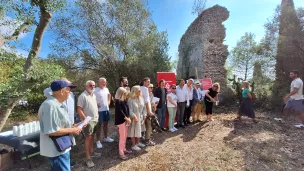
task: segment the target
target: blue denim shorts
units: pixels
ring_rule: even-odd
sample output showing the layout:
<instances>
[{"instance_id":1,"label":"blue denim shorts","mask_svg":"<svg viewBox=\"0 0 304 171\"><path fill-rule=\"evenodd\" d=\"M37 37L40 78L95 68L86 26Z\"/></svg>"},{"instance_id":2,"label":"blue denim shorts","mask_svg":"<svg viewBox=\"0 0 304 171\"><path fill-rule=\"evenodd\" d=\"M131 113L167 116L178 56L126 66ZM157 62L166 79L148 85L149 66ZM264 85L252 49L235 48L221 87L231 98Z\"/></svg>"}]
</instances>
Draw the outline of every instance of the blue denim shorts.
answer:
<instances>
[{"instance_id":1,"label":"blue denim shorts","mask_svg":"<svg viewBox=\"0 0 304 171\"><path fill-rule=\"evenodd\" d=\"M99 113L99 120L98 118L99 124L102 124L104 120L105 121L109 121L110 119L110 113L107 109L107 111L101 111L97 112Z\"/></svg>"},{"instance_id":2,"label":"blue denim shorts","mask_svg":"<svg viewBox=\"0 0 304 171\"><path fill-rule=\"evenodd\" d=\"M70 151L67 152L59 156L53 157L48 157L50 165L51 165L51 171L68 171L72 170L70 168Z\"/></svg>"},{"instance_id":3,"label":"blue denim shorts","mask_svg":"<svg viewBox=\"0 0 304 171\"><path fill-rule=\"evenodd\" d=\"M304 111L304 99L300 100L297 100L292 99L288 100L286 105L285 108L288 109L294 109L295 111L302 112Z\"/></svg>"}]
</instances>

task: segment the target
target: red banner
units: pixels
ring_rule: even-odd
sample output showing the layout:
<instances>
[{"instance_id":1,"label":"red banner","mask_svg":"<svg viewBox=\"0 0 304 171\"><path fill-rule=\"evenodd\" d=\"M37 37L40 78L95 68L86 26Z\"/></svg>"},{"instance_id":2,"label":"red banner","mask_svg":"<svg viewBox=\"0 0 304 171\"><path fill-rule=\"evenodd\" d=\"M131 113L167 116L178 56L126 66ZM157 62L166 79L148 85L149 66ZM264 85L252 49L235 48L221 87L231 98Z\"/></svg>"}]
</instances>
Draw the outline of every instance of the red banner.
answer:
<instances>
[{"instance_id":1,"label":"red banner","mask_svg":"<svg viewBox=\"0 0 304 171\"><path fill-rule=\"evenodd\" d=\"M157 72L157 82L159 83L160 80L164 79L166 84L165 85L165 86L169 93L170 90L170 86L173 84L176 84L176 76L174 72ZM169 126L168 125L168 120L169 116L168 114L168 110L166 110L167 112L166 111L166 116L165 127Z\"/></svg>"},{"instance_id":2,"label":"red banner","mask_svg":"<svg viewBox=\"0 0 304 171\"><path fill-rule=\"evenodd\" d=\"M207 90L212 87L212 79L210 78L203 78L205 79L200 79L202 86L203 90Z\"/></svg>"},{"instance_id":3,"label":"red banner","mask_svg":"<svg viewBox=\"0 0 304 171\"><path fill-rule=\"evenodd\" d=\"M166 88L169 92L170 87L172 84L176 84L176 76L174 72L157 72L157 82L159 83L160 80L164 79L166 84L165 85Z\"/></svg>"}]
</instances>

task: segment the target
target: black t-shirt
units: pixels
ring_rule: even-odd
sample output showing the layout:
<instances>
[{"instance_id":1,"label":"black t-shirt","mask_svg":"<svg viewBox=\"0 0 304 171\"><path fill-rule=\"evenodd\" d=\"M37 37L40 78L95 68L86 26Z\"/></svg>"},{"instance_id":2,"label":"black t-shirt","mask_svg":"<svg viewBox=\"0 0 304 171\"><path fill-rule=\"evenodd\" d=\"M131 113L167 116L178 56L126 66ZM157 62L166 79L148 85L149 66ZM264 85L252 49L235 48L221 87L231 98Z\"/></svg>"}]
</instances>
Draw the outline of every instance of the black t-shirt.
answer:
<instances>
[{"instance_id":1,"label":"black t-shirt","mask_svg":"<svg viewBox=\"0 0 304 171\"><path fill-rule=\"evenodd\" d=\"M122 101L118 99L115 99L115 125L119 125L124 123L125 121L125 116L128 117L129 117L129 108L126 101Z\"/></svg>"},{"instance_id":2,"label":"black t-shirt","mask_svg":"<svg viewBox=\"0 0 304 171\"><path fill-rule=\"evenodd\" d=\"M215 91L211 88L207 89L209 90L208 94L213 98L215 98L218 93L219 92ZM211 101L209 97L205 96L205 100Z\"/></svg>"}]
</instances>

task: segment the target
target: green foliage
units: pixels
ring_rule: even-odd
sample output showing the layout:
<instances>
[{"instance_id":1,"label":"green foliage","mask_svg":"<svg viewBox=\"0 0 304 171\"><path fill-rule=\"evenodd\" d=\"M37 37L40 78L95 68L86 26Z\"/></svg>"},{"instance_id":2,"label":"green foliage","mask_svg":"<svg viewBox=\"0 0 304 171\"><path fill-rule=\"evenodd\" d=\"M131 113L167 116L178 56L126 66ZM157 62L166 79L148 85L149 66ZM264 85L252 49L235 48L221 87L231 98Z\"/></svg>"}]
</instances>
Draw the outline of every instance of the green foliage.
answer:
<instances>
[{"instance_id":1,"label":"green foliage","mask_svg":"<svg viewBox=\"0 0 304 171\"><path fill-rule=\"evenodd\" d=\"M78 1L71 5L65 15L56 16L54 22L51 27L55 34L56 43L52 44L53 54L48 57L70 70L68 75L78 73L77 80L72 81L84 84L84 79L91 79L95 80L102 76L106 77L108 81L108 86L115 88L118 86L118 81L121 76L127 76L131 85L137 83L145 76L150 76L154 83L156 79L156 72L171 70L170 61L168 54L168 45L167 32L159 32L152 20L150 14L145 5L145 1L134 0L126 1L111 0L102 2L94 1ZM89 76L84 76L88 72L93 73Z\"/></svg>"},{"instance_id":2,"label":"green foliage","mask_svg":"<svg viewBox=\"0 0 304 171\"><path fill-rule=\"evenodd\" d=\"M247 80L249 75L252 70L254 62L258 59L257 50L257 44L254 39L255 37L253 33L245 33L245 35L241 37L241 38L237 43L236 47L234 47L231 53L231 57L230 60L231 64L235 67L233 67L235 71L241 74L244 74L242 78L245 80Z\"/></svg>"},{"instance_id":3,"label":"green foliage","mask_svg":"<svg viewBox=\"0 0 304 171\"><path fill-rule=\"evenodd\" d=\"M273 104L277 105L281 104L281 100L289 91L289 72L292 70L299 70L300 73L304 73L304 55L303 42L304 36L303 27L292 2L287 1L286 3L281 5L280 11L279 24L279 32L277 48L276 61L275 69L276 71L276 79L274 83L273 92Z\"/></svg>"},{"instance_id":4,"label":"green foliage","mask_svg":"<svg viewBox=\"0 0 304 171\"><path fill-rule=\"evenodd\" d=\"M20 58L11 53L6 52L2 51L2 57L0 60L1 72L2 70L1 74L5 76L0 80L0 105L6 105L8 98L19 96L24 96L27 100L27 98L31 100L35 101L35 99L39 99L41 104L42 94L44 88L48 87L53 80L58 79L65 76L65 70L59 65L48 61L38 60L34 61L34 66L30 72L31 77L29 82L30 86L26 89L24 89L25 85L22 81L23 70L23 66L25 63L25 58Z\"/></svg>"}]
</instances>

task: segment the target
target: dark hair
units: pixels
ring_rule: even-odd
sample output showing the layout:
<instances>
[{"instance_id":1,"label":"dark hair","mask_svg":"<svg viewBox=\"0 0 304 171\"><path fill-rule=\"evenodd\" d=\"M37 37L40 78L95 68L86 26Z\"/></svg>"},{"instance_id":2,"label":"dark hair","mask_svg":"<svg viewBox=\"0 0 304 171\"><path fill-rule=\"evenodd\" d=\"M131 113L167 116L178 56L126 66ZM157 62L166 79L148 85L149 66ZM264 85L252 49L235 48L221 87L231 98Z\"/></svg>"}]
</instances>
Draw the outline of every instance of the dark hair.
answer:
<instances>
[{"instance_id":1,"label":"dark hair","mask_svg":"<svg viewBox=\"0 0 304 171\"><path fill-rule=\"evenodd\" d=\"M144 82L140 82L139 86L143 86L144 84Z\"/></svg>"},{"instance_id":2,"label":"dark hair","mask_svg":"<svg viewBox=\"0 0 304 171\"><path fill-rule=\"evenodd\" d=\"M185 81L185 79L180 79L179 82L180 83L183 81Z\"/></svg>"},{"instance_id":3,"label":"dark hair","mask_svg":"<svg viewBox=\"0 0 304 171\"><path fill-rule=\"evenodd\" d=\"M162 82L165 82L164 78L163 80L162 78L159 82L160 85Z\"/></svg>"},{"instance_id":4,"label":"dark hair","mask_svg":"<svg viewBox=\"0 0 304 171\"><path fill-rule=\"evenodd\" d=\"M127 79L127 77L121 77L120 79L120 83L124 81L124 79Z\"/></svg>"},{"instance_id":5,"label":"dark hair","mask_svg":"<svg viewBox=\"0 0 304 171\"><path fill-rule=\"evenodd\" d=\"M297 74L295 75L299 76L299 71L295 70L293 70L289 73Z\"/></svg>"},{"instance_id":6,"label":"dark hair","mask_svg":"<svg viewBox=\"0 0 304 171\"><path fill-rule=\"evenodd\" d=\"M150 80L150 78L149 77L145 77L142 82L144 82L148 80Z\"/></svg>"}]
</instances>

